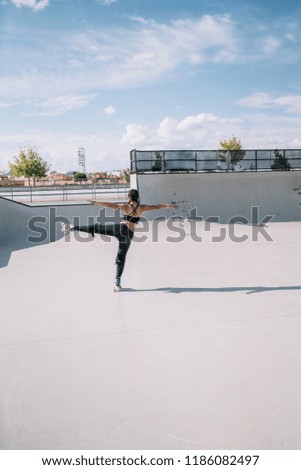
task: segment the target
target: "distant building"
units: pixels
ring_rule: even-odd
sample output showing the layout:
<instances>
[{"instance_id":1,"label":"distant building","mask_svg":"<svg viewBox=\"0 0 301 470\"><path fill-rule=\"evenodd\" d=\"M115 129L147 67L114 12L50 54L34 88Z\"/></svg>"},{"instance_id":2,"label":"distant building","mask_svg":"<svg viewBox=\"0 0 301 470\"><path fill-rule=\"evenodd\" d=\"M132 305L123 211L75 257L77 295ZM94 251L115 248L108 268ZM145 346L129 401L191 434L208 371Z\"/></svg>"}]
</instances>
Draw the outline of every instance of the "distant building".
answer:
<instances>
[{"instance_id":1,"label":"distant building","mask_svg":"<svg viewBox=\"0 0 301 470\"><path fill-rule=\"evenodd\" d=\"M69 184L73 183L74 181L73 175L63 174L65 173L59 173L55 172L50 174L47 179L47 183L60 185Z\"/></svg>"},{"instance_id":2,"label":"distant building","mask_svg":"<svg viewBox=\"0 0 301 470\"><path fill-rule=\"evenodd\" d=\"M19 179L17 180L13 179L9 176L1 174L0 177L0 186L3 187L17 186L22 187L25 185L25 180L23 179Z\"/></svg>"}]
</instances>

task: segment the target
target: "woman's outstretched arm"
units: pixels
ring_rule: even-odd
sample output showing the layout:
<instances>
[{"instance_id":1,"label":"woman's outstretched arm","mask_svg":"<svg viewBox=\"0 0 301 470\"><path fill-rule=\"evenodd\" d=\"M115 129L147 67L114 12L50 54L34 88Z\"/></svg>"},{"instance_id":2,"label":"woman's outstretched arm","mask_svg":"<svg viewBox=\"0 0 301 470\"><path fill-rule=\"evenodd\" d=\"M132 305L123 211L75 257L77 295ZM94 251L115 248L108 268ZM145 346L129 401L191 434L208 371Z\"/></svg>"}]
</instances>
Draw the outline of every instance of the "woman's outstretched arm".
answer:
<instances>
[{"instance_id":1,"label":"woman's outstretched arm","mask_svg":"<svg viewBox=\"0 0 301 470\"><path fill-rule=\"evenodd\" d=\"M165 204L147 205L141 205L141 209L144 211L148 211L164 209L172 208L177 209L179 208L178 205L177 205L173 203L168 203L170 204Z\"/></svg>"},{"instance_id":2,"label":"woman's outstretched arm","mask_svg":"<svg viewBox=\"0 0 301 470\"><path fill-rule=\"evenodd\" d=\"M100 201L90 200L87 201L91 204L102 206L105 207L109 207L115 209L120 209L122 210L124 208L125 204L116 203Z\"/></svg>"}]
</instances>

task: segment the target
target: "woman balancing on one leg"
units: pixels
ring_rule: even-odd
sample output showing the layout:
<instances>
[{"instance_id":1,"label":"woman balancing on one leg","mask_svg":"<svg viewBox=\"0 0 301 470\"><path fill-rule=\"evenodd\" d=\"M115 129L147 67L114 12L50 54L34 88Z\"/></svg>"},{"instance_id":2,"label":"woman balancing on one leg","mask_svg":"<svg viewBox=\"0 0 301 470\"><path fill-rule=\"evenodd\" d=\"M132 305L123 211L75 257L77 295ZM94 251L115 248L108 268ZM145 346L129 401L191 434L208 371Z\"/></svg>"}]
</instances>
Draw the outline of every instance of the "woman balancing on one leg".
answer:
<instances>
[{"instance_id":1,"label":"woman balancing on one leg","mask_svg":"<svg viewBox=\"0 0 301 470\"><path fill-rule=\"evenodd\" d=\"M114 291L117 292L123 290L120 283L125 263L126 255L131 243L134 233L136 225L139 221L143 212L146 211L171 208L178 208L178 206L174 204L164 204L148 205L140 204L139 193L136 189L131 189L128 194L128 203L122 204L107 202L97 202L93 200L89 200L89 203L121 210L124 214L123 221L119 223L102 224L98 223L86 226L71 226L67 224L62 224L62 230L65 234L71 231L82 231L91 233L93 237L95 233L113 236L118 239L119 245L115 263L116 261L116 277Z\"/></svg>"}]
</instances>

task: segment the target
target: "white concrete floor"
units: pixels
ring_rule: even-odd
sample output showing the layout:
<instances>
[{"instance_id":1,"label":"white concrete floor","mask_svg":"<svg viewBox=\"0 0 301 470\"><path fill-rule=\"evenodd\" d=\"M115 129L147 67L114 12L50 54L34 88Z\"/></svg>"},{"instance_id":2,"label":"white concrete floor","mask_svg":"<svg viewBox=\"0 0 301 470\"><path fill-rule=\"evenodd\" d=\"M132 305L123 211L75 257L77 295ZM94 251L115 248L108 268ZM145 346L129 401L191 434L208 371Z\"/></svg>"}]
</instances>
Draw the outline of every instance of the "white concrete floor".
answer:
<instances>
[{"instance_id":1,"label":"white concrete floor","mask_svg":"<svg viewBox=\"0 0 301 470\"><path fill-rule=\"evenodd\" d=\"M222 227L213 224L210 231L204 231L204 224L198 224L198 233L204 237L202 243L191 240L189 223L185 222L186 238L178 243L167 242L166 236L177 236L161 224L157 243L151 237L143 243L134 243L130 249L123 280L124 292L116 294L112 291L116 242L106 243L99 238L81 244L73 238L13 253L8 265L0 271L1 301L0 362L0 449L301 449L301 279L300 223L270 224L266 231L274 241L268 243L261 234L256 241L251 241L252 226L236 226L234 233L250 237L243 243L235 243L227 237L223 242L213 244L212 239Z\"/></svg>"}]
</instances>

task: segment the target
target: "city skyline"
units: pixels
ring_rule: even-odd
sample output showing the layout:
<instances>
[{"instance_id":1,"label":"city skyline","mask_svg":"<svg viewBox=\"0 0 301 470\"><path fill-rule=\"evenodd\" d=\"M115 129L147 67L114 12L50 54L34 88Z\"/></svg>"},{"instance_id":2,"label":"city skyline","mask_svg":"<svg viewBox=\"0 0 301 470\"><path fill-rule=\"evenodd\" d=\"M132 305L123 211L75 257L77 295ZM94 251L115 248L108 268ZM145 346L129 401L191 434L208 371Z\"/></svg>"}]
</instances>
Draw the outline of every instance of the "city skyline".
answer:
<instances>
[{"instance_id":1,"label":"city skyline","mask_svg":"<svg viewBox=\"0 0 301 470\"><path fill-rule=\"evenodd\" d=\"M77 168L77 152L79 147L85 148L87 172L128 168L130 149L217 149L221 139L230 138L233 134L240 139L244 148L301 148L300 124L301 120L300 40L301 6L297 0L284 1L190 0L0 0L1 47L0 110L2 129L0 137L0 171L8 171L7 161L17 154L19 146L33 145L51 165L51 170L66 172Z\"/></svg>"}]
</instances>

